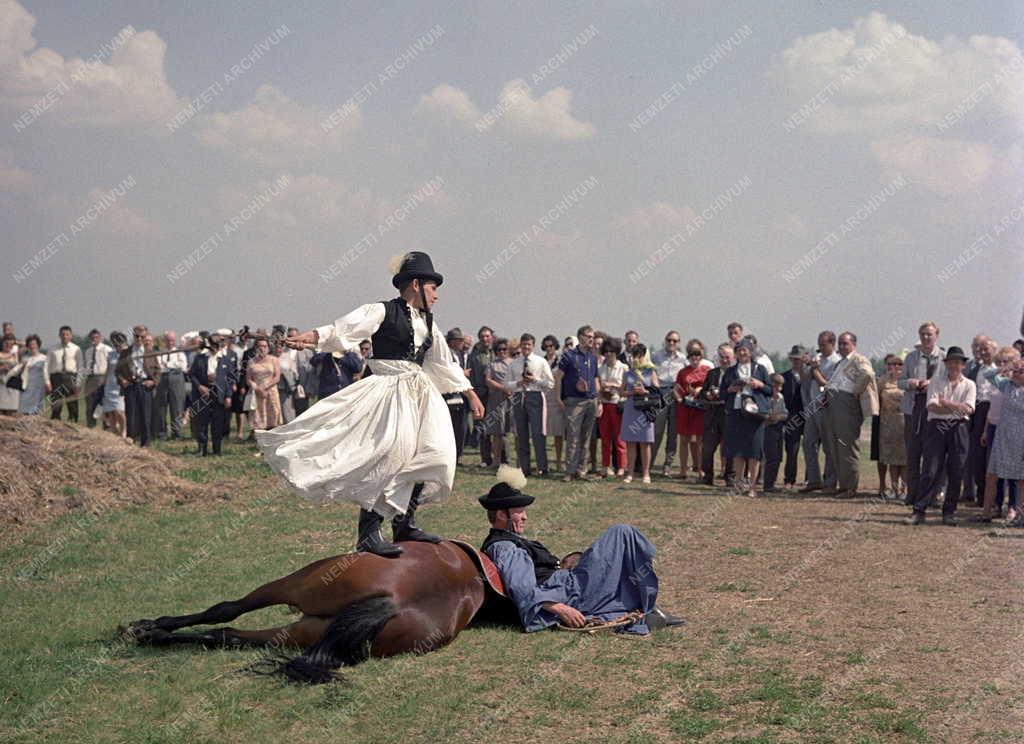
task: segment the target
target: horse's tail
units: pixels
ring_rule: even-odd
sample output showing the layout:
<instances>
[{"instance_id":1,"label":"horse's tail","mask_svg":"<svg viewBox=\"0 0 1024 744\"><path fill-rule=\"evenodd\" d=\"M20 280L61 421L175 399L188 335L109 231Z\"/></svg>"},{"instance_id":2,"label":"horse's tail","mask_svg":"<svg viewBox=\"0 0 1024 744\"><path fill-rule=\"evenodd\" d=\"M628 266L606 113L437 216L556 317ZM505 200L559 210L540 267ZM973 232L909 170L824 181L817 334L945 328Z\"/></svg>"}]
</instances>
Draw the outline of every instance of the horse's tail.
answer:
<instances>
[{"instance_id":1,"label":"horse's tail","mask_svg":"<svg viewBox=\"0 0 1024 744\"><path fill-rule=\"evenodd\" d=\"M346 606L334 618L320 639L301 654L283 663L275 670L292 681L310 684L318 684L332 681L338 678L334 670L343 665L353 665L368 659L373 641L389 620L397 614L397 607L389 597L372 597Z\"/></svg>"}]
</instances>

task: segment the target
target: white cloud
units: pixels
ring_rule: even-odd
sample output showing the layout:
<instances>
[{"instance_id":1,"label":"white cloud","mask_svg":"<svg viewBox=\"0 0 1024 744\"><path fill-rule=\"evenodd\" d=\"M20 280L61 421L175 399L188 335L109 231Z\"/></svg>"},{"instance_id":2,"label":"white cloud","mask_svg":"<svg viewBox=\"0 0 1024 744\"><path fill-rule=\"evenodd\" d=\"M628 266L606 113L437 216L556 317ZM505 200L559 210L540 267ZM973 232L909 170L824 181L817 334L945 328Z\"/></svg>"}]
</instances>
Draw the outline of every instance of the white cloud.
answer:
<instances>
[{"instance_id":1,"label":"white cloud","mask_svg":"<svg viewBox=\"0 0 1024 744\"><path fill-rule=\"evenodd\" d=\"M567 88L557 87L535 99L528 83L520 78L506 82L499 94L498 101L489 111L481 111L465 91L448 84L439 85L427 95L422 96L417 111L463 127L481 132L494 130L515 137L572 141L590 138L597 132L592 124L575 119L570 111L572 94Z\"/></svg>"},{"instance_id":2,"label":"white cloud","mask_svg":"<svg viewBox=\"0 0 1024 744\"><path fill-rule=\"evenodd\" d=\"M983 121L990 127L1017 138L1024 130L1024 57L1014 42L1001 37L975 35L964 41L950 35L939 43L911 33L882 14L874 13L853 23L853 27L842 31L835 29L798 38L783 54L770 75L781 85L794 112L807 103L815 109L806 119L806 127L827 133L868 132L929 129L934 133L956 121ZM813 98L820 95L821 102L815 106Z\"/></svg>"},{"instance_id":3,"label":"white cloud","mask_svg":"<svg viewBox=\"0 0 1024 744\"><path fill-rule=\"evenodd\" d=\"M923 185L933 192L946 196L971 191L986 181L996 161L996 149L989 143L934 138L921 136L904 139L874 141L871 146L873 153L884 169L893 174L901 173L906 175L909 180Z\"/></svg>"},{"instance_id":4,"label":"white cloud","mask_svg":"<svg viewBox=\"0 0 1024 744\"><path fill-rule=\"evenodd\" d=\"M656 202L649 206L635 208L626 214L612 219L611 224L612 228L645 231L656 230L665 231L677 230L698 215L690 206L680 207L664 202Z\"/></svg>"},{"instance_id":5,"label":"white cloud","mask_svg":"<svg viewBox=\"0 0 1024 744\"><path fill-rule=\"evenodd\" d=\"M164 122L182 103L167 81L164 70L165 42L153 31L137 33L129 26L116 33L87 59L75 58L65 60L59 52L39 46L31 34L37 20L15 0L0 0L0 103L26 127L39 118L65 126L114 126Z\"/></svg>"},{"instance_id":6,"label":"white cloud","mask_svg":"<svg viewBox=\"0 0 1024 744\"><path fill-rule=\"evenodd\" d=\"M211 114L200 117L195 137L204 145L225 150L245 160L266 164L284 164L300 159L317 159L327 151L342 149L350 140L351 133L361 127L362 115L358 108L348 109L340 120L331 122L331 113L314 107L306 107L293 101L272 85L264 84L259 87L251 104L244 108L232 112Z\"/></svg>"}]
</instances>

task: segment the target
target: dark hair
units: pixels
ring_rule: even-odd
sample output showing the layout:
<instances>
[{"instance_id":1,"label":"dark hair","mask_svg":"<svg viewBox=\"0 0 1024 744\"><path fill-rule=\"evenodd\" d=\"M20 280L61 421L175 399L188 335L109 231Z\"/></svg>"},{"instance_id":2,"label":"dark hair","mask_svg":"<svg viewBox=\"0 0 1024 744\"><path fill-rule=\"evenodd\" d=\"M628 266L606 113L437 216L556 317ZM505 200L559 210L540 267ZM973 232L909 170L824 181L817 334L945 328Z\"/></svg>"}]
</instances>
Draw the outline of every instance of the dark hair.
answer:
<instances>
[{"instance_id":1,"label":"dark hair","mask_svg":"<svg viewBox=\"0 0 1024 744\"><path fill-rule=\"evenodd\" d=\"M857 337L854 333L849 331L846 331L842 333L841 332L840 337L845 335L845 336L849 337L850 341L855 345L857 344Z\"/></svg>"},{"instance_id":2,"label":"dark hair","mask_svg":"<svg viewBox=\"0 0 1024 744\"><path fill-rule=\"evenodd\" d=\"M288 327L287 330L287 332L296 331L297 334L299 332L299 329L296 327Z\"/></svg>"},{"instance_id":3,"label":"dark hair","mask_svg":"<svg viewBox=\"0 0 1024 744\"><path fill-rule=\"evenodd\" d=\"M68 332L72 332L72 328L68 325L62 325L59 329L59 333L63 333L66 329Z\"/></svg>"},{"instance_id":4,"label":"dark hair","mask_svg":"<svg viewBox=\"0 0 1024 744\"><path fill-rule=\"evenodd\" d=\"M818 337L819 339L824 338L828 343L832 344L836 344L836 334L830 330L826 330L819 333Z\"/></svg>"},{"instance_id":5,"label":"dark hair","mask_svg":"<svg viewBox=\"0 0 1024 744\"><path fill-rule=\"evenodd\" d=\"M686 349L688 355L695 347L699 349L702 355L703 356L706 351L704 344L699 339L693 338L688 341L687 340Z\"/></svg>"},{"instance_id":6,"label":"dark hair","mask_svg":"<svg viewBox=\"0 0 1024 744\"><path fill-rule=\"evenodd\" d=\"M647 348L645 344L639 342L631 348L631 354L634 358L637 357L643 357L647 352Z\"/></svg>"},{"instance_id":7,"label":"dark hair","mask_svg":"<svg viewBox=\"0 0 1024 744\"><path fill-rule=\"evenodd\" d=\"M99 334L102 336L101 332L98 329L94 328L93 329L89 331L88 336L90 336L94 334Z\"/></svg>"},{"instance_id":8,"label":"dark hair","mask_svg":"<svg viewBox=\"0 0 1024 744\"><path fill-rule=\"evenodd\" d=\"M593 328L589 325L583 325L578 328L576 336L577 336L577 340L582 335L588 332L593 332Z\"/></svg>"},{"instance_id":9,"label":"dark hair","mask_svg":"<svg viewBox=\"0 0 1024 744\"><path fill-rule=\"evenodd\" d=\"M560 348L559 340L554 335L548 334L542 340L541 345L542 349L548 342L553 343L556 350Z\"/></svg>"},{"instance_id":10,"label":"dark hair","mask_svg":"<svg viewBox=\"0 0 1024 744\"><path fill-rule=\"evenodd\" d=\"M884 358L884 363L888 363L891 360L895 359L901 364L903 364L903 359L894 353L888 353Z\"/></svg>"},{"instance_id":11,"label":"dark hair","mask_svg":"<svg viewBox=\"0 0 1024 744\"><path fill-rule=\"evenodd\" d=\"M746 334L743 338L750 341L754 345L755 349L759 345L756 336L753 334Z\"/></svg>"},{"instance_id":12,"label":"dark hair","mask_svg":"<svg viewBox=\"0 0 1024 744\"><path fill-rule=\"evenodd\" d=\"M616 355L620 353L622 349L622 343L620 339L616 338L606 338L602 344L600 352L604 354L611 352L616 354Z\"/></svg>"},{"instance_id":13,"label":"dark hair","mask_svg":"<svg viewBox=\"0 0 1024 744\"><path fill-rule=\"evenodd\" d=\"M1 347L3 342L10 341L14 344L17 340L13 334L4 334L0 340L0 345Z\"/></svg>"},{"instance_id":14,"label":"dark hair","mask_svg":"<svg viewBox=\"0 0 1024 744\"><path fill-rule=\"evenodd\" d=\"M639 335L637 331L633 330L627 330L624 335L624 338L629 335L631 334L636 335L639 339Z\"/></svg>"},{"instance_id":15,"label":"dark hair","mask_svg":"<svg viewBox=\"0 0 1024 744\"><path fill-rule=\"evenodd\" d=\"M742 331L744 329L742 324L734 321L735 322L730 322L727 326L727 331L732 331L735 327Z\"/></svg>"},{"instance_id":16,"label":"dark hair","mask_svg":"<svg viewBox=\"0 0 1024 744\"><path fill-rule=\"evenodd\" d=\"M507 349L509 345L508 339L504 338L494 338L492 344L492 349L497 350L500 346L504 345Z\"/></svg>"},{"instance_id":17,"label":"dark hair","mask_svg":"<svg viewBox=\"0 0 1024 744\"><path fill-rule=\"evenodd\" d=\"M37 345L41 347L41 340L38 335L33 333L25 337L24 342L26 349L32 340L36 341Z\"/></svg>"},{"instance_id":18,"label":"dark hair","mask_svg":"<svg viewBox=\"0 0 1024 744\"><path fill-rule=\"evenodd\" d=\"M483 333L486 331L492 333L493 336L493 329L488 326L484 325L478 329L477 335L478 337Z\"/></svg>"},{"instance_id":19,"label":"dark hair","mask_svg":"<svg viewBox=\"0 0 1024 744\"><path fill-rule=\"evenodd\" d=\"M520 337L520 343L524 342L529 341L536 343L536 339L532 334L528 333L523 333Z\"/></svg>"}]
</instances>

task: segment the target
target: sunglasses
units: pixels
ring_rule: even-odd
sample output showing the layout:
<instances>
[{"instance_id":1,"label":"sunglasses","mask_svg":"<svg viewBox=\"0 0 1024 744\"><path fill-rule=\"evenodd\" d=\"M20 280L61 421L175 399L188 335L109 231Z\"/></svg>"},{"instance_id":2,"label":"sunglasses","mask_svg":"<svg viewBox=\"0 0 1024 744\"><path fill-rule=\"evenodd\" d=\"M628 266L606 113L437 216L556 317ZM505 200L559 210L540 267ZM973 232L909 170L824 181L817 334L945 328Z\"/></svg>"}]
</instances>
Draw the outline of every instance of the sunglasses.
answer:
<instances>
[{"instance_id":1,"label":"sunglasses","mask_svg":"<svg viewBox=\"0 0 1024 744\"><path fill-rule=\"evenodd\" d=\"M666 343L678 343L680 339L672 338L666 338Z\"/></svg>"},{"instance_id":2,"label":"sunglasses","mask_svg":"<svg viewBox=\"0 0 1024 744\"><path fill-rule=\"evenodd\" d=\"M692 352L688 354L689 359L690 358L700 358L703 356L701 352Z\"/></svg>"}]
</instances>

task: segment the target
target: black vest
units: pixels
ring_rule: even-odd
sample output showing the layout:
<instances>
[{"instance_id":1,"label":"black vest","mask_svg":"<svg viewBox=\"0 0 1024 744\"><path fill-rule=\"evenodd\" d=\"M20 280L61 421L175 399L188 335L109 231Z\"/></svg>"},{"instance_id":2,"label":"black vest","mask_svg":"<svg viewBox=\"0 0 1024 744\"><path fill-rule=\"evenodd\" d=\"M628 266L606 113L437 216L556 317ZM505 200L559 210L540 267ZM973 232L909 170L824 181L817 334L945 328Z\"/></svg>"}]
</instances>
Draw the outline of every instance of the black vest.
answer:
<instances>
[{"instance_id":1,"label":"black vest","mask_svg":"<svg viewBox=\"0 0 1024 744\"><path fill-rule=\"evenodd\" d=\"M371 338L373 358L412 361L422 366L425 356L433 341L432 334L433 321L432 314L428 311L425 317L428 329L427 335L419 349L415 349L410 307L399 297L382 303L385 309L385 317L381 325Z\"/></svg>"},{"instance_id":2,"label":"black vest","mask_svg":"<svg viewBox=\"0 0 1024 744\"><path fill-rule=\"evenodd\" d=\"M537 584L542 583L559 568L560 560L555 556L540 542L530 540L510 531L492 528L480 549L484 552L492 544L503 541L508 541L523 549L529 554L534 566Z\"/></svg>"}]
</instances>

